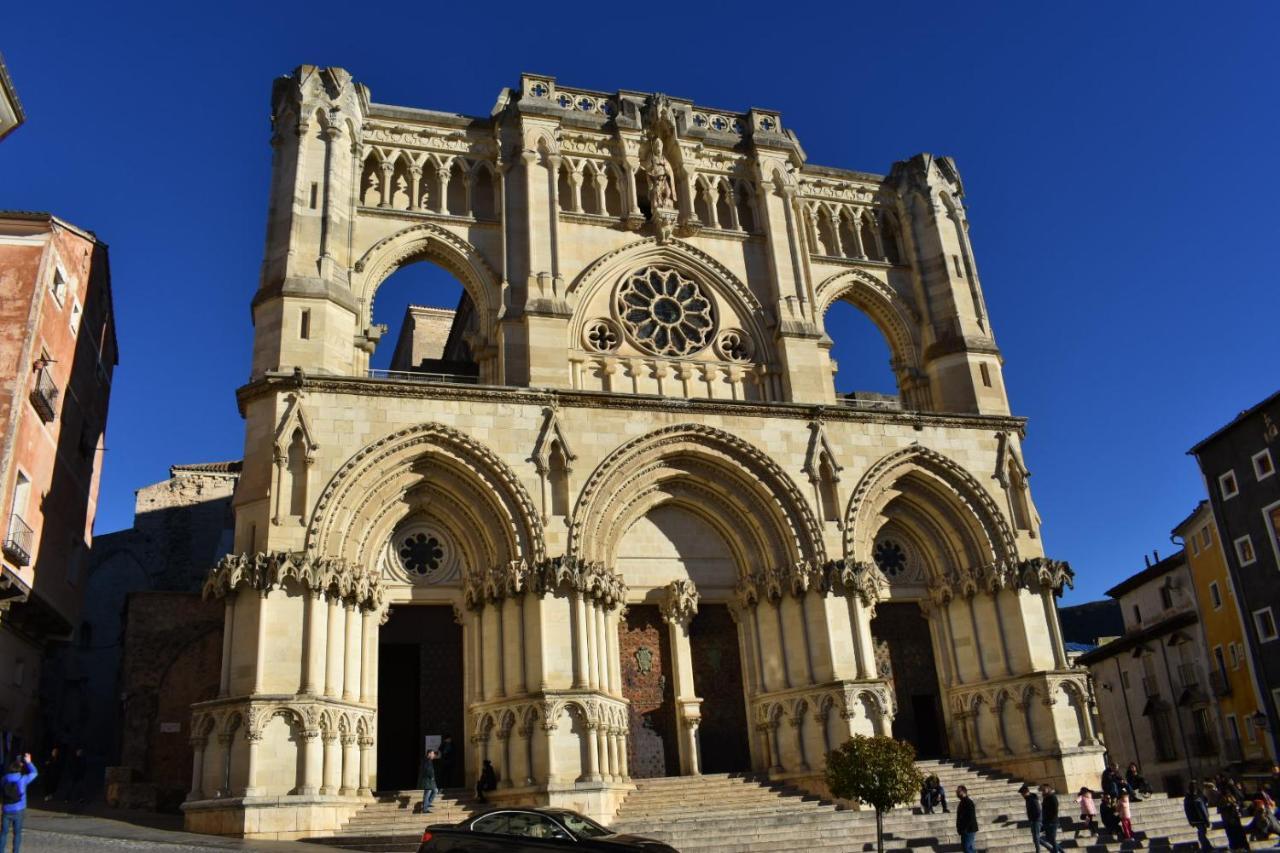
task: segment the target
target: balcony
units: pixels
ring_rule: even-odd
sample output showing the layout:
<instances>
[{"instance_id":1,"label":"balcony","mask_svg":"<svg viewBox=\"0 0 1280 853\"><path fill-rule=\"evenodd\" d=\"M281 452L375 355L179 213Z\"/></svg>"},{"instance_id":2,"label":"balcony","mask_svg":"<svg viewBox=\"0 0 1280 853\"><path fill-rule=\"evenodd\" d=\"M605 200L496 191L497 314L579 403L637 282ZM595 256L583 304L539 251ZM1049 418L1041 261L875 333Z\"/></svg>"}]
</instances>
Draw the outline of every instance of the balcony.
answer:
<instances>
[{"instance_id":1,"label":"balcony","mask_svg":"<svg viewBox=\"0 0 1280 853\"><path fill-rule=\"evenodd\" d=\"M370 368L366 372L367 378L376 379L432 383L478 384L478 377L473 375L450 373L435 373L412 371L396 371Z\"/></svg>"},{"instance_id":2,"label":"balcony","mask_svg":"<svg viewBox=\"0 0 1280 853\"><path fill-rule=\"evenodd\" d=\"M59 390L53 379L47 366L41 366L37 369L35 382L30 395L30 399L37 412L43 421L50 422L56 417L59 394Z\"/></svg>"},{"instance_id":3,"label":"balcony","mask_svg":"<svg viewBox=\"0 0 1280 853\"><path fill-rule=\"evenodd\" d=\"M902 411L901 398L896 395L884 394L872 392L851 392L837 397L838 403L854 409L871 410Z\"/></svg>"},{"instance_id":4,"label":"balcony","mask_svg":"<svg viewBox=\"0 0 1280 853\"><path fill-rule=\"evenodd\" d=\"M30 564L33 533L31 529L19 515L13 514L3 544L3 555L17 566L26 566Z\"/></svg>"},{"instance_id":5,"label":"balcony","mask_svg":"<svg viewBox=\"0 0 1280 853\"><path fill-rule=\"evenodd\" d=\"M1232 695L1232 686L1225 672L1220 670L1216 670L1210 673L1210 683L1213 694L1217 697L1225 697Z\"/></svg>"},{"instance_id":6,"label":"balcony","mask_svg":"<svg viewBox=\"0 0 1280 853\"><path fill-rule=\"evenodd\" d=\"M1179 680L1184 690L1196 690L1199 686L1199 675L1196 665L1189 663L1178 664L1177 669Z\"/></svg>"}]
</instances>

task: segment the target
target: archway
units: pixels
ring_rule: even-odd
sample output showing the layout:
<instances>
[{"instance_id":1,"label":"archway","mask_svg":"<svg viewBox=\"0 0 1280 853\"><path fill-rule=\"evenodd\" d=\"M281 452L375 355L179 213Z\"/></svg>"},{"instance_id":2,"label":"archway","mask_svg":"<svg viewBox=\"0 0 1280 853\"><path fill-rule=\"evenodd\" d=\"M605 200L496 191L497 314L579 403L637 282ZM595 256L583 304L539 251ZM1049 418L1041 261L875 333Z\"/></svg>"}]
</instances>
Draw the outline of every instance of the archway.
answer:
<instances>
[{"instance_id":1,"label":"archway","mask_svg":"<svg viewBox=\"0 0 1280 853\"><path fill-rule=\"evenodd\" d=\"M930 639L930 626L915 603L901 602L883 602L877 606L871 629L877 648L877 663L880 675L891 679L897 708L892 725L892 733L895 738L913 743L920 758L940 758L948 755L940 681Z\"/></svg>"},{"instance_id":2,"label":"archway","mask_svg":"<svg viewBox=\"0 0 1280 853\"><path fill-rule=\"evenodd\" d=\"M370 368L376 371L391 371L391 375L414 374L456 381L476 381L479 377L479 364L471 347L477 342L478 325L474 302L459 279L448 269L425 256L404 263L378 287L371 309L373 328L386 327L370 358Z\"/></svg>"}]
</instances>

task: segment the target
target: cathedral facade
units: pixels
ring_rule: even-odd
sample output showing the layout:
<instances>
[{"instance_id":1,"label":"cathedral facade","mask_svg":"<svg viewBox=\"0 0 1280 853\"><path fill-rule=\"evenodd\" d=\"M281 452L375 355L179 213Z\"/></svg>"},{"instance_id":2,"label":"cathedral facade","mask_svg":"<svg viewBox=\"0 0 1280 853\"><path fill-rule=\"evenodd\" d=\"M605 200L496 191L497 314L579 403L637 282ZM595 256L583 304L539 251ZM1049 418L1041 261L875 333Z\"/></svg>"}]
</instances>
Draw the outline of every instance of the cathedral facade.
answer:
<instances>
[{"instance_id":1,"label":"cathedral facade","mask_svg":"<svg viewBox=\"0 0 1280 853\"><path fill-rule=\"evenodd\" d=\"M527 74L483 118L379 104L343 69L302 66L273 89L273 172L265 262L254 303L253 374L237 395L247 425L243 471L235 495L235 550L211 571L204 593L223 602L225 623L219 697L192 707L193 773L185 820L192 830L281 839L326 833L382 790L412 788L423 746L447 734L455 745L445 781L460 785L488 758L502 777L496 801L567 805L607 821L637 777L749 770L821 792L825 753L854 733L894 734L929 755L953 756L1071 789L1094 777L1100 761L1082 673L1068 669L1054 603L1071 570L1044 555L1021 449L1025 421L1012 416L967 230L961 180L951 159L920 154L879 175L812 165L777 111L723 112L665 95L566 88L550 77ZM395 372L369 368L386 329L372 321L377 288L398 269L421 260L445 268L465 290L453 313L416 309L425 330L449 328L434 350L401 335ZM824 315L840 299L866 312L888 340L899 395L838 395Z\"/></svg>"}]
</instances>

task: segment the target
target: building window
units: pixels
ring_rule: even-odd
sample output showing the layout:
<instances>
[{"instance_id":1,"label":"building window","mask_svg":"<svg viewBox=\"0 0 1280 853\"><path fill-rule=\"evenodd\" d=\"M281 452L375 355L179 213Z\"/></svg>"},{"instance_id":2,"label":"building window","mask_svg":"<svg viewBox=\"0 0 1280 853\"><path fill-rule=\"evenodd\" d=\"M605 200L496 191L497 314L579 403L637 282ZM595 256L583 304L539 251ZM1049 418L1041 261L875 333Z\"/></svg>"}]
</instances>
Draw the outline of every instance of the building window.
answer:
<instances>
[{"instance_id":1,"label":"building window","mask_svg":"<svg viewBox=\"0 0 1280 853\"><path fill-rule=\"evenodd\" d=\"M55 267L52 279L50 283L50 291L59 306L63 305L68 288L66 277L60 268Z\"/></svg>"},{"instance_id":2,"label":"building window","mask_svg":"<svg viewBox=\"0 0 1280 853\"><path fill-rule=\"evenodd\" d=\"M1201 547L1206 549L1210 546L1212 539L1210 527L1208 525L1200 531Z\"/></svg>"},{"instance_id":3,"label":"building window","mask_svg":"<svg viewBox=\"0 0 1280 853\"><path fill-rule=\"evenodd\" d=\"M81 319L82 309L78 299L73 299L72 309L69 318L69 325L73 335L77 335L79 330Z\"/></svg>"},{"instance_id":4,"label":"building window","mask_svg":"<svg viewBox=\"0 0 1280 853\"><path fill-rule=\"evenodd\" d=\"M1256 559L1256 555L1249 535L1245 535L1235 540L1234 544L1240 566L1246 566L1254 563Z\"/></svg>"},{"instance_id":5,"label":"building window","mask_svg":"<svg viewBox=\"0 0 1280 853\"><path fill-rule=\"evenodd\" d=\"M1160 591L1162 607L1164 610L1172 609L1174 605L1172 589L1168 585L1160 587Z\"/></svg>"},{"instance_id":6,"label":"building window","mask_svg":"<svg viewBox=\"0 0 1280 853\"><path fill-rule=\"evenodd\" d=\"M1219 587L1217 582L1214 581L1209 583L1209 591L1212 604L1214 610L1220 609L1222 605L1222 600Z\"/></svg>"},{"instance_id":7,"label":"building window","mask_svg":"<svg viewBox=\"0 0 1280 853\"><path fill-rule=\"evenodd\" d=\"M1213 651L1214 661L1219 673L1225 678L1227 670L1226 662L1223 647L1220 645L1214 647Z\"/></svg>"},{"instance_id":8,"label":"building window","mask_svg":"<svg viewBox=\"0 0 1280 853\"><path fill-rule=\"evenodd\" d=\"M1267 607L1253 612L1254 623L1261 642L1268 642L1276 639L1277 631L1271 607Z\"/></svg>"},{"instance_id":9,"label":"building window","mask_svg":"<svg viewBox=\"0 0 1280 853\"><path fill-rule=\"evenodd\" d=\"M1135 604L1132 607L1134 620L1135 624L1140 624L1142 620L1141 613L1139 605Z\"/></svg>"},{"instance_id":10,"label":"building window","mask_svg":"<svg viewBox=\"0 0 1280 853\"><path fill-rule=\"evenodd\" d=\"M1232 670L1238 670L1240 662L1240 653L1239 644L1232 642L1229 647L1231 666Z\"/></svg>"},{"instance_id":11,"label":"building window","mask_svg":"<svg viewBox=\"0 0 1280 853\"><path fill-rule=\"evenodd\" d=\"M1193 556L1198 555L1200 551L1199 542L1197 537L1193 535L1190 539L1190 542Z\"/></svg>"},{"instance_id":12,"label":"building window","mask_svg":"<svg viewBox=\"0 0 1280 853\"><path fill-rule=\"evenodd\" d=\"M1232 498L1238 494L1238 486L1233 469L1223 474L1219 478L1220 491L1224 500Z\"/></svg>"},{"instance_id":13,"label":"building window","mask_svg":"<svg viewBox=\"0 0 1280 853\"><path fill-rule=\"evenodd\" d=\"M300 317L300 326L299 333L301 339L306 340L310 338L311 320L311 313L310 309L302 309Z\"/></svg>"},{"instance_id":14,"label":"building window","mask_svg":"<svg viewBox=\"0 0 1280 853\"><path fill-rule=\"evenodd\" d=\"M1257 480L1262 480L1270 476L1274 473L1274 465L1268 449L1264 449L1252 457L1253 466Z\"/></svg>"},{"instance_id":15,"label":"building window","mask_svg":"<svg viewBox=\"0 0 1280 853\"><path fill-rule=\"evenodd\" d=\"M979 365L982 382L985 387L992 387L992 382L988 366L984 363L980 363Z\"/></svg>"}]
</instances>

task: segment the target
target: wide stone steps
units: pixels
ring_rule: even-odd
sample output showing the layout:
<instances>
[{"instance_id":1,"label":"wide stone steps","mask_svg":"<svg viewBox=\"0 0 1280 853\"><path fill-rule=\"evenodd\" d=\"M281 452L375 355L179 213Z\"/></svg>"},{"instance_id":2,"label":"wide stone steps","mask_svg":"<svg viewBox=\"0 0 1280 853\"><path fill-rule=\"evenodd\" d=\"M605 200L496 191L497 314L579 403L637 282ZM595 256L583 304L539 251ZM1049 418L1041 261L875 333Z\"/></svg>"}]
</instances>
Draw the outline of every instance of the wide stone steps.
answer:
<instances>
[{"instance_id":1,"label":"wide stone steps","mask_svg":"<svg viewBox=\"0 0 1280 853\"><path fill-rule=\"evenodd\" d=\"M705 776L637 780L612 825L615 829L664 841L685 853L853 853L875 850L875 813L843 809L789 786L747 774L713 774ZM420 790L385 794L350 819L333 837L311 841L369 853L413 853L427 824L459 821L484 808L463 791L449 791L437 798L428 816L412 812L421 799ZM938 775L946 788L951 808L955 808L955 787L963 783L977 802L980 825L979 849L991 851L1030 849L1030 841L1017 779L951 762L919 762L921 773ZM958 853L960 846L954 827L954 812L925 815L917 806L894 809L884 819L886 851ZM1157 797L1132 805L1137 841L1147 850L1193 849L1196 835L1183 818L1180 801ZM1098 842L1076 819L1074 798L1062 793L1059 843L1068 850L1115 851L1134 849L1136 843ZM1212 834L1220 844L1225 840L1220 828Z\"/></svg>"}]
</instances>

